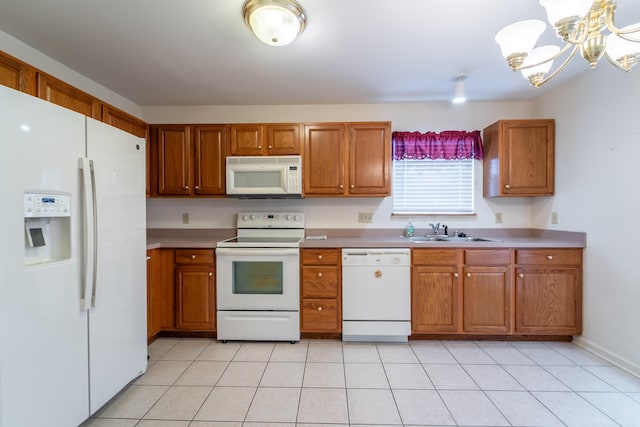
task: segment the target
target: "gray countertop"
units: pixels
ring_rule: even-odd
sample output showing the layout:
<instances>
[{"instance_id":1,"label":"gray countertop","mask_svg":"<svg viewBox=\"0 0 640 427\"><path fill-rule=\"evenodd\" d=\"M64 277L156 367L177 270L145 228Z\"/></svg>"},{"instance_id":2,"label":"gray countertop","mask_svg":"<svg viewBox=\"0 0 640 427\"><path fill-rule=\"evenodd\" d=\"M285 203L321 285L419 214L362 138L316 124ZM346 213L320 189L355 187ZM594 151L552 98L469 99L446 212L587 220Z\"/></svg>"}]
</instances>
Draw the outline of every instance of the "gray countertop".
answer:
<instances>
[{"instance_id":1,"label":"gray countertop","mask_svg":"<svg viewBox=\"0 0 640 427\"><path fill-rule=\"evenodd\" d=\"M582 248L586 247L586 233L535 229L468 229L462 230L469 236L490 238L500 240L499 242L436 242L414 243L401 238L402 229L306 229L306 240L301 244L301 248L326 248L383 247L436 248L453 247L476 248ZM235 236L235 229L147 229L147 249L163 248L215 248L218 241Z\"/></svg>"}]
</instances>

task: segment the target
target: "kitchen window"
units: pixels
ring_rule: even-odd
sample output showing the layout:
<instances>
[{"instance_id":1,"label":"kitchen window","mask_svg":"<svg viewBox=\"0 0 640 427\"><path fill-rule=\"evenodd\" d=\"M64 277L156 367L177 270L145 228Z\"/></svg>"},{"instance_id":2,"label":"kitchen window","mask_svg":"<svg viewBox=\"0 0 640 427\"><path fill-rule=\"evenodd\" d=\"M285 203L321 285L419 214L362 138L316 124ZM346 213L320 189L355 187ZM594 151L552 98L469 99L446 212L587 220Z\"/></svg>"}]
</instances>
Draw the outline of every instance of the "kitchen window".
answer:
<instances>
[{"instance_id":1,"label":"kitchen window","mask_svg":"<svg viewBox=\"0 0 640 427\"><path fill-rule=\"evenodd\" d=\"M479 131L468 132L462 131L446 131L441 133L393 132L393 176L394 214L474 214L474 180L475 160L483 159L482 143Z\"/></svg>"}]
</instances>

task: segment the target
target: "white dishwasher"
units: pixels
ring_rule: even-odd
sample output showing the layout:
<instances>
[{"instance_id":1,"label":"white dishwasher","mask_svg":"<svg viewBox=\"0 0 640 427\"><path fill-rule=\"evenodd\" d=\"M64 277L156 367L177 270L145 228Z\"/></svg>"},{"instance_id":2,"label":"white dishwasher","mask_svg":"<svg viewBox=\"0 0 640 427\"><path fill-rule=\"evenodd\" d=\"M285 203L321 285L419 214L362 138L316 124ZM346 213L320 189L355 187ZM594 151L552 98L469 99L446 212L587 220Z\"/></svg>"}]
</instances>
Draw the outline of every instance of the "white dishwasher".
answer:
<instances>
[{"instance_id":1,"label":"white dishwasher","mask_svg":"<svg viewBox=\"0 0 640 427\"><path fill-rule=\"evenodd\" d=\"M410 249L402 248L375 249L367 248L344 248L342 252L342 312L343 318L342 337L343 341L373 341L406 342L411 332L410 262Z\"/></svg>"}]
</instances>

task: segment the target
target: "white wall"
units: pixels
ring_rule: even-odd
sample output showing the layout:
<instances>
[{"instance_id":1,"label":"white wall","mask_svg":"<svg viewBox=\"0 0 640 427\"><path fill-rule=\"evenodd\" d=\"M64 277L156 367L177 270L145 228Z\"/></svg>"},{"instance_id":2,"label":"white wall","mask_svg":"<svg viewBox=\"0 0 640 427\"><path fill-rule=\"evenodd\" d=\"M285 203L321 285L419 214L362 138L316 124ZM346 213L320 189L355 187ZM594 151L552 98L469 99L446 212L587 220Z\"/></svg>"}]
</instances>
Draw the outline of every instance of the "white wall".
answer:
<instances>
[{"instance_id":1,"label":"white wall","mask_svg":"<svg viewBox=\"0 0 640 427\"><path fill-rule=\"evenodd\" d=\"M640 207L640 113L640 69L626 75L603 60L596 69L538 98L534 103L534 116L539 117L554 117L556 121L556 197L533 202L533 226L538 227L588 232L584 261L584 332L579 342L613 360L640 375L640 280L635 269L640 253L637 242ZM551 225L548 221L550 211L558 211L559 225Z\"/></svg>"},{"instance_id":2,"label":"white wall","mask_svg":"<svg viewBox=\"0 0 640 427\"><path fill-rule=\"evenodd\" d=\"M406 131L479 130L499 119L516 118L531 118L531 102L496 102L476 103L470 102L464 105L454 105L449 103L330 105L249 106L167 107L148 107L144 109L144 119L151 123L230 123L330 121L392 121L393 130ZM241 210L290 210L306 212L307 228L403 228L408 220L405 216L392 218L393 198L312 198L290 201L285 200L181 199L149 199L148 204L148 228L234 228L234 214ZM532 223L531 210L531 200L527 198L482 199L482 161L476 161L475 194L477 217L436 216L411 219L417 229L427 228L428 223L436 221L447 224L451 228L530 227ZM373 212L374 216L372 224L358 224L357 219L358 212ZM503 224L496 224L494 220L494 212L503 212ZM182 225L182 213L190 213L190 224Z\"/></svg>"}]
</instances>

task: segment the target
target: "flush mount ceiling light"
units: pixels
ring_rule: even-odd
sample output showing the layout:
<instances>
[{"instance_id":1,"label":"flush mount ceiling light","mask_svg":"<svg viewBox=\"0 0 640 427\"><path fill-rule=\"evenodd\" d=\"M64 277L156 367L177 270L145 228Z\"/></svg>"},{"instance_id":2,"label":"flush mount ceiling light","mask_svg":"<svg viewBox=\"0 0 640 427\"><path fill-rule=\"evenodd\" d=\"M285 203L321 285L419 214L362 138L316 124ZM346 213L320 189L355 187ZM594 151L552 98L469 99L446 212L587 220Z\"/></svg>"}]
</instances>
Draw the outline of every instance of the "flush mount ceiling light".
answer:
<instances>
[{"instance_id":1,"label":"flush mount ceiling light","mask_svg":"<svg viewBox=\"0 0 640 427\"><path fill-rule=\"evenodd\" d=\"M462 103L466 102L466 98L465 81L468 77L465 75L458 75L456 78L456 82L454 90L454 95L452 99L452 103Z\"/></svg>"},{"instance_id":2,"label":"flush mount ceiling light","mask_svg":"<svg viewBox=\"0 0 640 427\"><path fill-rule=\"evenodd\" d=\"M306 19L306 14L300 5L293 0L247 0L243 6L243 15L246 23L260 41L271 46L284 46L294 41L297 36L302 33L305 27Z\"/></svg>"},{"instance_id":3,"label":"flush mount ceiling light","mask_svg":"<svg viewBox=\"0 0 640 427\"><path fill-rule=\"evenodd\" d=\"M565 43L565 47L549 46L534 47L539 37L546 28L545 22L538 20L529 20L517 22L502 29L494 38L500 47L503 56L514 71L521 71L533 87L539 87L560 72L572 60L579 48L583 58L587 61L592 69L596 67L598 61L603 55L614 65L620 69L627 72L640 61L640 23L619 29L614 22L616 0L539 0L540 5L545 7L549 21L553 24L557 34ZM564 62L549 75L547 75L553 64L553 60L558 58L569 52ZM603 34L606 29L609 34Z\"/></svg>"}]
</instances>

